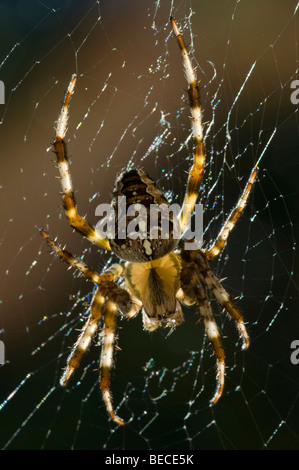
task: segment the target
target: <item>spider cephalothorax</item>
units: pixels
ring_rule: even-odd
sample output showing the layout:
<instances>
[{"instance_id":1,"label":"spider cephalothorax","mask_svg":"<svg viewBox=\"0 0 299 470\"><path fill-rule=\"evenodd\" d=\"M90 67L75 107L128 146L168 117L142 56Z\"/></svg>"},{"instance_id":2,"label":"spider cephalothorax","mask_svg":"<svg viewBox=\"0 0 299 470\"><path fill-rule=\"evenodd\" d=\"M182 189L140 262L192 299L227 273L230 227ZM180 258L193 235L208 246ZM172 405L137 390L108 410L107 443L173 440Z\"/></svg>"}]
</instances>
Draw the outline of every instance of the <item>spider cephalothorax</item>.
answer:
<instances>
[{"instance_id":1,"label":"spider cephalothorax","mask_svg":"<svg viewBox=\"0 0 299 470\"><path fill-rule=\"evenodd\" d=\"M199 90L193 68L181 35L172 17L171 22L181 51L188 87L194 145L193 154L193 164L190 169L185 196L179 214L170 213L167 200L146 173L141 168L122 172L116 181L113 201L112 228L116 230L114 236L106 236L78 214L69 168L66 145L64 139L67 128L69 103L78 77L72 76L58 120L54 145L62 184L64 207L71 226L93 243L107 250L112 250L122 261L112 265L101 274L89 269L87 265L56 244L42 228L41 233L61 259L77 269L97 286L84 327L67 360L67 365L61 379L61 385L66 385L88 347L101 319L103 319L101 356L100 363L100 385L107 410L114 421L123 426L124 421L117 417L113 409L110 391L110 373L113 361L116 321L118 312L130 319L142 309L143 325L146 330L153 331L160 327L176 328L183 320L181 304L198 306L198 312L205 326L205 331L213 347L217 361L217 386L212 402L216 403L223 392L225 372L225 354L209 300L209 292L213 294L217 301L235 321L245 350L250 344L241 312L210 268L209 261L219 255L245 206L257 173L256 166L252 171L237 204L228 217L214 242L205 249L199 249L194 240L183 241L179 247L180 234L184 233L194 209L203 174L205 159L201 109L199 99ZM163 221L170 225L166 237ZM152 210L160 215L153 222ZM136 212L142 215L136 219Z\"/></svg>"}]
</instances>

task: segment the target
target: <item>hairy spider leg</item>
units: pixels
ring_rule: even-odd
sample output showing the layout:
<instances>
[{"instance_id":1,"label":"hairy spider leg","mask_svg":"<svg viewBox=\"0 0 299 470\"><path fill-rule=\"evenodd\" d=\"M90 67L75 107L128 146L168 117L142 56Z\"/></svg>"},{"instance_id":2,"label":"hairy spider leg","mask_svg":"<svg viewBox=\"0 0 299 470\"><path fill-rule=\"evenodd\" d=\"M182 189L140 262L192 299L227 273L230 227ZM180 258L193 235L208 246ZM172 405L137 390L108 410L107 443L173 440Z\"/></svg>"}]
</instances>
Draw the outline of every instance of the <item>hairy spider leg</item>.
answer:
<instances>
[{"instance_id":1,"label":"hairy spider leg","mask_svg":"<svg viewBox=\"0 0 299 470\"><path fill-rule=\"evenodd\" d=\"M223 393L225 377L225 353L218 328L212 310L209 300L207 291L210 287L207 282L208 274L210 270L209 264L203 251L199 249L191 250L186 249L188 242L183 242L181 260L182 264L181 277L181 288L182 292L179 295L180 300L188 305L192 305L195 301L199 308L200 316L204 323L206 333L212 345L217 362L217 384L215 392L211 402L216 403Z\"/></svg>"},{"instance_id":2,"label":"hairy spider leg","mask_svg":"<svg viewBox=\"0 0 299 470\"><path fill-rule=\"evenodd\" d=\"M106 408L112 419L119 425L125 425L124 421L117 416L113 410L112 397L110 391L110 383L111 369L113 365L113 356L115 336L115 331L117 311L117 303L108 300L104 308L104 326L102 334L102 344L100 364L100 386L102 393L103 400L106 406Z\"/></svg>"},{"instance_id":3,"label":"hairy spider leg","mask_svg":"<svg viewBox=\"0 0 299 470\"><path fill-rule=\"evenodd\" d=\"M120 284L120 287L128 292L132 300L133 304L133 306L130 312L126 313L126 317L129 319L135 317L142 307L142 302L132 293L127 284L126 281L125 281Z\"/></svg>"},{"instance_id":4,"label":"hairy spider leg","mask_svg":"<svg viewBox=\"0 0 299 470\"><path fill-rule=\"evenodd\" d=\"M109 267L104 273L100 274L93 270L88 267L83 261L76 257L66 250L61 248L61 246L54 241L45 231L44 229L40 229L41 234L59 257L62 260L78 270L88 279L97 284L104 281L112 281L121 276L124 270L124 266L120 264L115 264Z\"/></svg>"},{"instance_id":5,"label":"hairy spider leg","mask_svg":"<svg viewBox=\"0 0 299 470\"><path fill-rule=\"evenodd\" d=\"M217 256L221 252L225 245L228 237L242 213L245 207L252 188L257 175L257 169L258 168L254 167L250 175L244 190L240 197L238 202L229 215L212 246L204 251L208 259L211 260Z\"/></svg>"},{"instance_id":6,"label":"hairy spider leg","mask_svg":"<svg viewBox=\"0 0 299 470\"><path fill-rule=\"evenodd\" d=\"M90 314L76 342L73 347L71 352L67 360L67 364L63 374L60 380L60 384L63 386L66 386L70 378L77 367L78 367L83 356L89 347L92 339L97 329L98 324L102 316L103 307L105 302L105 298L102 294L99 287L95 293L91 305Z\"/></svg>"},{"instance_id":7,"label":"hairy spider leg","mask_svg":"<svg viewBox=\"0 0 299 470\"><path fill-rule=\"evenodd\" d=\"M246 328L244 322L242 313L236 305L232 300L227 292L223 287L211 269L207 273L207 277L205 278L207 285L213 292L217 300L225 309L229 314L231 318L235 320L238 331L243 340L242 349L247 349L250 343Z\"/></svg>"},{"instance_id":8,"label":"hairy spider leg","mask_svg":"<svg viewBox=\"0 0 299 470\"><path fill-rule=\"evenodd\" d=\"M106 238L98 231L84 218L79 215L77 211L77 207L73 188L68 160L66 144L64 140L67 130L69 111L69 105L71 97L74 91L77 76L73 75L68 87L57 122L56 133L56 139L54 143L54 147L57 158L58 167L60 175L63 194L63 200L65 211L71 226L82 235L86 237L91 242L106 249L110 250L110 244L108 239Z\"/></svg>"},{"instance_id":9,"label":"hairy spider leg","mask_svg":"<svg viewBox=\"0 0 299 470\"><path fill-rule=\"evenodd\" d=\"M219 399L223 393L225 377L225 352L221 340L220 334L209 302L206 288L203 283L199 283L194 290L197 298L197 302L199 306L200 314L203 320L205 326L205 330L208 337L212 345L217 361L217 377L216 375L217 384L215 392L211 402L215 404Z\"/></svg>"},{"instance_id":10,"label":"hairy spider leg","mask_svg":"<svg viewBox=\"0 0 299 470\"><path fill-rule=\"evenodd\" d=\"M202 114L200 102L200 94L196 76L182 37L173 17L170 17L171 21L174 33L175 33L182 57L184 70L188 86L189 104L191 109L192 129L194 145L193 152L193 164L189 172L186 191L180 214L180 224L181 232L183 233L192 215L197 198L204 170L205 160L205 154L203 136Z\"/></svg>"},{"instance_id":11,"label":"hairy spider leg","mask_svg":"<svg viewBox=\"0 0 299 470\"><path fill-rule=\"evenodd\" d=\"M128 289L124 289L113 283L113 281L120 277L124 270L124 266L120 264L114 264L101 274L92 270L82 261L63 249L55 242L51 239L44 229L39 230L42 235L52 248L57 255L64 261L74 267L87 278L98 285L91 304L90 314L68 358L66 367L60 381L61 386L66 386L75 369L79 366L81 360L84 354L89 347L92 339L97 329L100 319L104 316L104 326L102 336L102 347L100 363L100 387L102 391L102 396L108 412L113 420L120 425L125 424L113 411L111 394L109 389L110 383L111 368L113 364L113 356L115 333L116 316L119 308L127 318L131 318L137 314L140 309L142 304L139 300L132 296ZM115 300L109 300L110 295Z\"/></svg>"},{"instance_id":12,"label":"hairy spider leg","mask_svg":"<svg viewBox=\"0 0 299 470\"><path fill-rule=\"evenodd\" d=\"M88 348L92 338L97 328L98 323L102 315L102 310L105 300L105 298L98 287L94 295L91 305L90 314L67 360L67 366L61 378L60 382L62 386L66 386L75 369L78 367L83 355ZM110 266L107 270L100 274L95 271L90 269L83 261L75 257L70 253L62 248L55 242L51 238L42 228L40 231L42 235L59 257L69 265L74 267L86 277L86 278L99 285L105 282L111 282L120 277L124 269L122 265L118 264Z\"/></svg>"}]
</instances>

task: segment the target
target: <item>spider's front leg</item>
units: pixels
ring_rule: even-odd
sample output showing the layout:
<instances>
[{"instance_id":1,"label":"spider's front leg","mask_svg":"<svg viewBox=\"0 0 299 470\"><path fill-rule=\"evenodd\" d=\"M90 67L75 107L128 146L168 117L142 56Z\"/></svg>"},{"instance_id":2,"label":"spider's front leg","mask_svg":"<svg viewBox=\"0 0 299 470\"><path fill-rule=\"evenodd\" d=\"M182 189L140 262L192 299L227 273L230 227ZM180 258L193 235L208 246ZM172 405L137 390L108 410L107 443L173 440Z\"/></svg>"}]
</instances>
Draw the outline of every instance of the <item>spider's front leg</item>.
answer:
<instances>
[{"instance_id":1,"label":"spider's front leg","mask_svg":"<svg viewBox=\"0 0 299 470\"><path fill-rule=\"evenodd\" d=\"M185 195L180 215L180 222L181 232L183 233L191 217L198 196L198 192L201 182L204 170L205 158L205 154L202 119L202 111L200 101L200 94L195 71L193 67L182 36L176 23L173 17L171 17L170 21L180 49L183 62L183 66L188 86L188 95L192 121L193 147L193 164L189 171L187 186Z\"/></svg>"},{"instance_id":2,"label":"spider's front leg","mask_svg":"<svg viewBox=\"0 0 299 470\"><path fill-rule=\"evenodd\" d=\"M82 235L92 242L106 249L110 249L110 242L84 218L78 214L76 202L74 194L68 160L66 144L64 140L67 131L67 127L69 110L69 105L71 97L74 92L77 76L73 75L67 90L57 123L56 132L56 137L54 145L63 193L63 201L66 214L72 227Z\"/></svg>"}]
</instances>

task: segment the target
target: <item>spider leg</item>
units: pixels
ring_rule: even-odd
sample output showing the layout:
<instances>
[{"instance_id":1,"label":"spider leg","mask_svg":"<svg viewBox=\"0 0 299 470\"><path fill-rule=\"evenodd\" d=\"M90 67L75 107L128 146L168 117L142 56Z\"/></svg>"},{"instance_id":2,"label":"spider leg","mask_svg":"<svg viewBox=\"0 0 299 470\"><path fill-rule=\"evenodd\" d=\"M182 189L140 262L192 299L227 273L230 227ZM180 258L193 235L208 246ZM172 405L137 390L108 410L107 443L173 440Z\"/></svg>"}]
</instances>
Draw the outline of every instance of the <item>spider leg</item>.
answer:
<instances>
[{"instance_id":1,"label":"spider leg","mask_svg":"<svg viewBox=\"0 0 299 470\"><path fill-rule=\"evenodd\" d=\"M56 134L56 139L54 143L54 147L57 158L58 167L60 175L63 194L63 201L65 210L71 226L90 241L106 249L110 249L110 244L108 239L106 238L82 217L78 214L71 177L68 160L66 144L64 140L67 130L69 105L71 97L74 91L77 76L73 75L67 90L57 123Z\"/></svg>"},{"instance_id":2,"label":"spider leg","mask_svg":"<svg viewBox=\"0 0 299 470\"><path fill-rule=\"evenodd\" d=\"M187 81L189 86L188 88L189 102L191 110L192 122L192 128L194 144L193 155L193 164L189 172L187 187L180 215L180 222L181 232L183 233L192 214L196 202L201 181L204 169L205 159L203 136L202 114L200 102L200 95L196 77L190 58L187 51L182 37L174 19L170 18L174 32L176 36L181 52L183 61L183 65Z\"/></svg>"},{"instance_id":3,"label":"spider leg","mask_svg":"<svg viewBox=\"0 0 299 470\"><path fill-rule=\"evenodd\" d=\"M112 398L110 391L110 385L111 369L113 365L113 356L115 337L116 320L118 309L120 309L123 314L130 318L136 313L136 305L127 290L122 289L117 285L113 283L106 283L101 286L102 293L105 297L106 301L103 312L104 324L102 335L102 345L100 363L100 386L104 403L108 412L113 420L120 425L124 425L124 421L118 417L116 415L113 409Z\"/></svg>"},{"instance_id":4,"label":"spider leg","mask_svg":"<svg viewBox=\"0 0 299 470\"><path fill-rule=\"evenodd\" d=\"M210 304L207 296L207 292L205 287L203 283L201 285L199 284L196 290L197 292L197 300L199 307L201 316L204 322L205 328L206 333L212 345L217 361L217 386L213 397L210 401L214 404L218 401L222 394L223 393L225 377L225 352L221 340L218 328L214 318Z\"/></svg>"},{"instance_id":5,"label":"spider leg","mask_svg":"<svg viewBox=\"0 0 299 470\"><path fill-rule=\"evenodd\" d=\"M105 304L104 321L104 327L102 339L102 345L100 365L100 387L102 392L102 396L106 406L106 408L112 419L119 425L124 425L124 421L117 417L113 409L112 398L110 391L110 382L111 370L113 363L113 352L114 348L115 332L117 309L116 303L109 301Z\"/></svg>"},{"instance_id":6,"label":"spider leg","mask_svg":"<svg viewBox=\"0 0 299 470\"><path fill-rule=\"evenodd\" d=\"M177 293L176 296L177 299L183 304L187 306L191 306L195 304L196 302L196 300L194 298L190 297L187 296L185 292L184 292L182 288L180 288Z\"/></svg>"},{"instance_id":7,"label":"spider leg","mask_svg":"<svg viewBox=\"0 0 299 470\"><path fill-rule=\"evenodd\" d=\"M206 274L208 267L204 257L204 253L199 250L185 250L183 245L182 250L181 291L180 296L181 300L185 301L189 306L195 302L199 305L199 312L205 326L206 333L212 345L217 361L217 384L215 392L211 402L215 404L219 399L223 392L225 377L225 352L221 340L219 332L209 301L207 291Z\"/></svg>"},{"instance_id":8,"label":"spider leg","mask_svg":"<svg viewBox=\"0 0 299 470\"><path fill-rule=\"evenodd\" d=\"M245 207L250 193L257 174L257 169L255 166L251 173L247 183L243 192L240 197L239 201L235 207L231 212L228 217L218 235L212 246L205 251L206 256L210 260L216 257L221 252L225 245L228 237L231 231L234 227L237 221L241 215Z\"/></svg>"},{"instance_id":9,"label":"spider leg","mask_svg":"<svg viewBox=\"0 0 299 470\"><path fill-rule=\"evenodd\" d=\"M100 285L97 289L92 300L90 314L67 360L67 366L61 378L60 382L62 386L66 386L72 374L79 364L83 355L88 348L95 332L99 321L101 319L103 306L105 302L105 297L102 292L102 286L105 286L107 282L110 282L117 278L121 275L123 269L121 265L115 265L110 267L103 273L101 275L89 269L82 261L75 258L70 254L64 250L62 250L48 237L50 243L56 251L57 247L59 249L57 252L62 259L79 269L87 278Z\"/></svg>"},{"instance_id":10,"label":"spider leg","mask_svg":"<svg viewBox=\"0 0 299 470\"><path fill-rule=\"evenodd\" d=\"M140 310L142 306L142 302L136 297L134 296L128 287L126 282L125 281L120 284L120 287L128 292L132 301L132 309L131 307L130 311L126 312L125 315L128 319L130 319L137 315L137 314Z\"/></svg>"},{"instance_id":11,"label":"spider leg","mask_svg":"<svg viewBox=\"0 0 299 470\"><path fill-rule=\"evenodd\" d=\"M105 302L105 298L102 294L99 288L98 288L93 298L91 305L91 311L89 316L76 343L75 343L69 356L67 360L67 365L63 374L60 380L60 383L62 386L66 386L71 376L76 368L78 367L82 357L88 348L96 330L102 315L103 306Z\"/></svg>"},{"instance_id":12,"label":"spider leg","mask_svg":"<svg viewBox=\"0 0 299 470\"><path fill-rule=\"evenodd\" d=\"M111 370L113 363L113 355L115 335L116 317L119 309L123 314L130 318L135 311L136 307L134 300L127 291L121 288L113 282L107 281L103 281L98 287L92 302L90 314L77 341L74 346L67 360L67 366L61 378L60 382L62 386L66 386L70 378L74 371L78 366L83 355L88 348L97 328L99 321L103 316L104 324L102 335L102 344L100 364L100 387L102 391L102 396L108 412L113 420L122 426L124 423L121 419L117 417L113 410L112 401L112 397L110 391L110 380Z\"/></svg>"},{"instance_id":13,"label":"spider leg","mask_svg":"<svg viewBox=\"0 0 299 470\"><path fill-rule=\"evenodd\" d=\"M104 273L100 274L95 271L90 269L83 261L78 258L74 257L71 253L66 250L61 248L58 244L53 241L50 236L46 233L44 229L40 229L41 234L53 249L56 254L64 261L74 267L84 275L88 279L97 284L98 284L104 281L112 281L119 277L122 273L124 268L121 264L116 264L107 269Z\"/></svg>"},{"instance_id":14,"label":"spider leg","mask_svg":"<svg viewBox=\"0 0 299 470\"><path fill-rule=\"evenodd\" d=\"M213 272L209 269L207 272L207 276L205 279L208 286L213 292L217 300L226 310L229 314L231 318L235 320L239 333L243 340L242 349L247 349L250 343L246 328L244 323L242 314L236 305L231 299L228 293L223 287Z\"/></svg>"}]
</instances>

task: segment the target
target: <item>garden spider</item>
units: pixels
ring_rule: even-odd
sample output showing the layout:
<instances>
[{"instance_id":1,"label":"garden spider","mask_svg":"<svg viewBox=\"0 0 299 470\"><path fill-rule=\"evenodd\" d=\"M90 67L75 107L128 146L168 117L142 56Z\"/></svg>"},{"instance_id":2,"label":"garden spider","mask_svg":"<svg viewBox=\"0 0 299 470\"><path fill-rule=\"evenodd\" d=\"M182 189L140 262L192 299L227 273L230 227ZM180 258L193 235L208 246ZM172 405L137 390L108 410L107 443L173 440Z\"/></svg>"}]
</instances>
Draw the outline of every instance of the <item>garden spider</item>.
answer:
<instances>
[{"instance_id":1,"label":"garden spider","mask_svg":"<svg viewBox=\"0 0 299 470\"><path fill-rule=\"evenodd\" d=\"M78 214L70 173L66 147L64 140L66 134L70 99L73 93L77 77L74 74L68 87L58 120L54 145L62 185L64 207L71 226L93 243L116 254L124 263L114 264L101 274L89 269L86 264L63 249L41 228L41 233L61 259L74 267L97 286L90 308L89 316L67 360L67 365L61 378L61 385L66 386L70 378L88 347L101 319L103 323L100 369L100 387L107 410L113 420L121 426L125 423L114 412L110 390L110 376L113 360L116 320L118 311L128 318L133 318L142 307L143 327L151 332L160 327L176 328L183 320L181 303L187 305L198 304L200 317L204 323L206 333L213 347L217 362L217 384L212 403L216 403L223 392L225 372L225 354L208 297L208 290L212 292L217 300L235 321L239 334L243 341L243 349L249 348L249 340L241 312L225 290L209 266L209 262L219 254L225 245L229 235L241 214L245 206L257 173L257 166L254 167L236 206L229 215L215 241L206 249L199 249L196 245L190 250L190 240L180 240L172 235L167 239L161 237L161 226L157 238L151 237L147 225L143 225L146 235L132 239L128 236L123 239L106 237ZM171 18L172 27L180 48L187 82L192 119L192 127L194 143L193 164L190 170L183 204L177 221L183 234L192 215L196 202L205 164L202 118L199 96L199 90L193 68L181 35L175 21ZM124 170L116 180L113 204L120 225L121 217L118 202L118 196L126 196L126 208L130 202L137 209L142 201L147 211L152 203L159 206L169 205L161 192L141 168L128 171ZM119 285L115 280L122 280ZM171 219L172 227L175 221Z\"/></svg>"}]
</instances>

